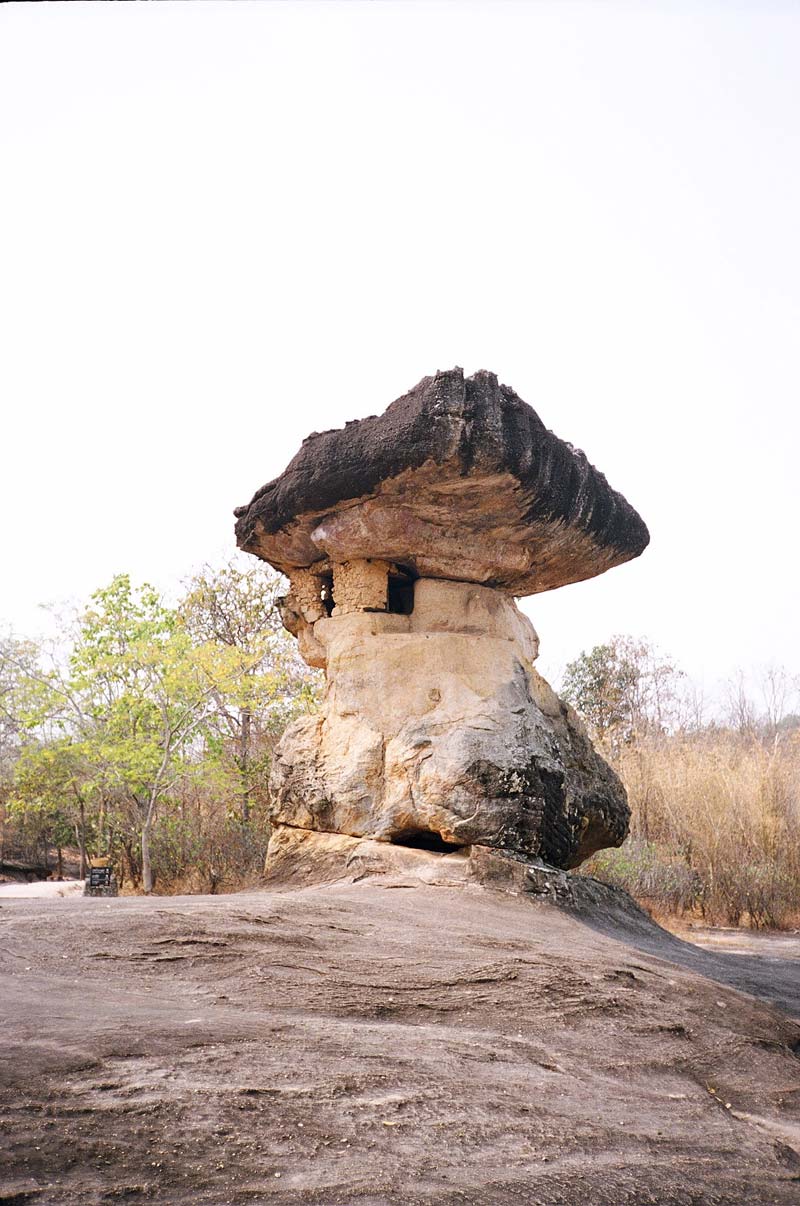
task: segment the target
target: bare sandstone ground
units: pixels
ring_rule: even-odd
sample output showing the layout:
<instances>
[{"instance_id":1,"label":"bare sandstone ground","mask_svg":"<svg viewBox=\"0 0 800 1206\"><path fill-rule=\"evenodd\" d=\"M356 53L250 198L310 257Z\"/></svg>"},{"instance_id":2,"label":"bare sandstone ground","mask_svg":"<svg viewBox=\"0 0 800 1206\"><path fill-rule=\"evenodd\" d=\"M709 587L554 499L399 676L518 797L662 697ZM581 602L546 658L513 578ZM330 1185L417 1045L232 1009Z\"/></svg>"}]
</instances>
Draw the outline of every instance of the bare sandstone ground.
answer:
<instances>
[{"instance_id":1,"label":"bare sandstone ground","mask_svg":"<svg viewBox=\"0 0 800 1206\"><path fill-rule=\"evenodd\" d=\"M3 1016L0 1115L0 1202L68 1206L75 1203L261 1204L496 1204L621 1206L625 1204L787 1204L800 1202L800 1024L800 962L790 944L777 957L706 950L684 943L625 907L587 915L471 884L444 886L374 875L357 882L223 897L15 900L0 901L0 1002Z\"/></svg>"}]
</instances>

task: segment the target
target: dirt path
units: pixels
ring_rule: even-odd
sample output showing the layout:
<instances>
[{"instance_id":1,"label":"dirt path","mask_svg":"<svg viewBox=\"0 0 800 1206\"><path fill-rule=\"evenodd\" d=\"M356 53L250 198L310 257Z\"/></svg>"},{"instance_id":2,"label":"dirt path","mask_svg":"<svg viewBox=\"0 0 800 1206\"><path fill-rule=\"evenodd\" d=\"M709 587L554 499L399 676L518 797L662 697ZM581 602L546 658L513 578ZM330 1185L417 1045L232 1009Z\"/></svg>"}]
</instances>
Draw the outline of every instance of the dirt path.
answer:
<instances>
[{"instance_id":1,"label":"dirt path","mask_svg":"<svg viewBox=\"0 0 800 1206\"><path fill-rule=\"evenodd\" d=\"M46 899L63 898L82 894L84 886L84 880L64 880L60 881L36 881L31 883L11 882L0 884L0 903L5 899L22 898L39 898Z\"/></svg>"},{"instance_id":2,"label":"dirt path","mask_svg":"<svg viewBox=\"0 0 800 1206\"><path fill-rule=\"evenodd\" d=\"M686 941L706 949L733 954L754 955L761 960L800 960L800 932L757 931L739 928L705 927L694 927L685 931L676 929L676 935Z\"/></svg>"},{"instance_id":3,"label":"dirt path","mask_svg":"<svg viewBox=\"0 0 800 1206\"><path fill-rule=\"evenodd\" d=\"M0 1202L79 1203L350 1204L586 1206L798 1203L800 1196L800 1027L787 1013L800 1013L800 966L796 950L780 958L720 953L691 946L625 910L587 917L473 885L434 887L370 878L359 883L223 897L15 900L0 901L0 1006L3 1010Z\"/></svg>"}]
</instances>

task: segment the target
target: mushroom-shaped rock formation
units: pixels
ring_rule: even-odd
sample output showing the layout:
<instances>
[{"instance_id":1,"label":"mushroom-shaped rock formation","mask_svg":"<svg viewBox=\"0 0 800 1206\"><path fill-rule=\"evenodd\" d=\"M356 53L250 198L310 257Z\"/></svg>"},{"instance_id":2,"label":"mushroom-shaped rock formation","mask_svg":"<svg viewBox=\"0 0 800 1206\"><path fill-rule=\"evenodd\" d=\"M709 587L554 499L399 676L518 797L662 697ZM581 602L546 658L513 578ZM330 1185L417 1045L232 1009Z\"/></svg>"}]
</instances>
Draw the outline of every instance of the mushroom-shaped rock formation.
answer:
<instances>
[{"instance_id":1,"label":"mushroom-shaped rock formation","mask_svg":"<svg viewBox=\"0 0 800 1206\"><path fill-rule=\"evenodd\" d=\"M446 850L477 844L502 849L567 868L626 836L629 814L623 786L593 748L577 715L556 696L534 668L539 638L513 600L597 575L640 554L650 540L643 520L581 453L549 432L532 409L487 371L468 378L456 369L424 379L382 414L307 438L287 469L237 512L237 544L287 574L291 584L281 612L307 663L326 669L326 692L321 712L290 724L277 750L271 784L273 824Z\"/></svg>"}]
</instances>

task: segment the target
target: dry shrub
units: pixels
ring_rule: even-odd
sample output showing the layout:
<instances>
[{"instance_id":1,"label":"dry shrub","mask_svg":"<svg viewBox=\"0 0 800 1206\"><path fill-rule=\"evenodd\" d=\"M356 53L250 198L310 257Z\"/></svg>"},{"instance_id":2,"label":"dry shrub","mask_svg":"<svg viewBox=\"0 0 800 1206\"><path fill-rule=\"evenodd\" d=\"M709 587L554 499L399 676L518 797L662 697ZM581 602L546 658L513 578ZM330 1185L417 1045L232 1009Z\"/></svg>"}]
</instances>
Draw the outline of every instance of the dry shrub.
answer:
<instances>
[{"instance_id":1,"label":"dry shrub","mask_svg":"<svg viewBox=\"0 0 800 1206\"><path fill-rule=\"evenodd\" d=\"M782 928L792 924L800 911L800 850L797 839L800 816L800 734L796 730L767 736L708 728L700 733L650 737L630 742L617 754L616 767L627 787L633 815L630 837L621 850L601 852L586 870L620 885L661 912L695 912L710 923Z\"/></svg>"},{"instance_id":2,"label":"dry shrub","mask_svg":"<svg viewBox=\"0 0 800 1206\"><path fill-rule=\"evenodd\" d=\"M158 876L156 890L161 894L210 893L235 891L261 883L270 829L261 809L254 810L247 823L223 804L212 800L198 802L159 818L154 828L152 843L154 863L157 857Z\"/></svg>"}]
</instances>

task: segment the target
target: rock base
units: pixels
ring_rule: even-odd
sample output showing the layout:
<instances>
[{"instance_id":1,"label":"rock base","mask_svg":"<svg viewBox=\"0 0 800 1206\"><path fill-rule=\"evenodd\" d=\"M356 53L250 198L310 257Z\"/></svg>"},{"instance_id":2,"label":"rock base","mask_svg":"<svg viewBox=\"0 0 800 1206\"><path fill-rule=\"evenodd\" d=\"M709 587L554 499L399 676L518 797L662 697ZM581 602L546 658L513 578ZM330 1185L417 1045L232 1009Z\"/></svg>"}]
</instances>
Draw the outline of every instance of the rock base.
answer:
<instances>
[{"instance_id":1,"label":"rock base","mask_svg":"<svg viewBox=\"0 0 800 1206\"><path fill-rule=\"evenodd\" d=\"M550 865L537 858L503 851L477 844L453 852L443 853L374 840L281 826L272 831L264 872L269 886L307 887L340 881L355 883L368 877L381 877L387 885L424 883L432 886L461 887L469 884L554 905L585 916L612 916L626 925L652 927L652 921L628 894L585 875L572 873Z\"/></svg>"},{"instance_id":2,"label":"rock base","mask_svg":"<svg viewBox=\"0 0 800 1206\"><path fill-rule=\"evenodd\" d=\"M307 830L280 825L273 830L268 849L264 874L269 885L310 886L344 880L355 882L369 876L405 877L410 880L431 884L463 884L468 876L469 848L442 854L370 839L355 838L347 835Z\"/></svg>"}]
</instances>

